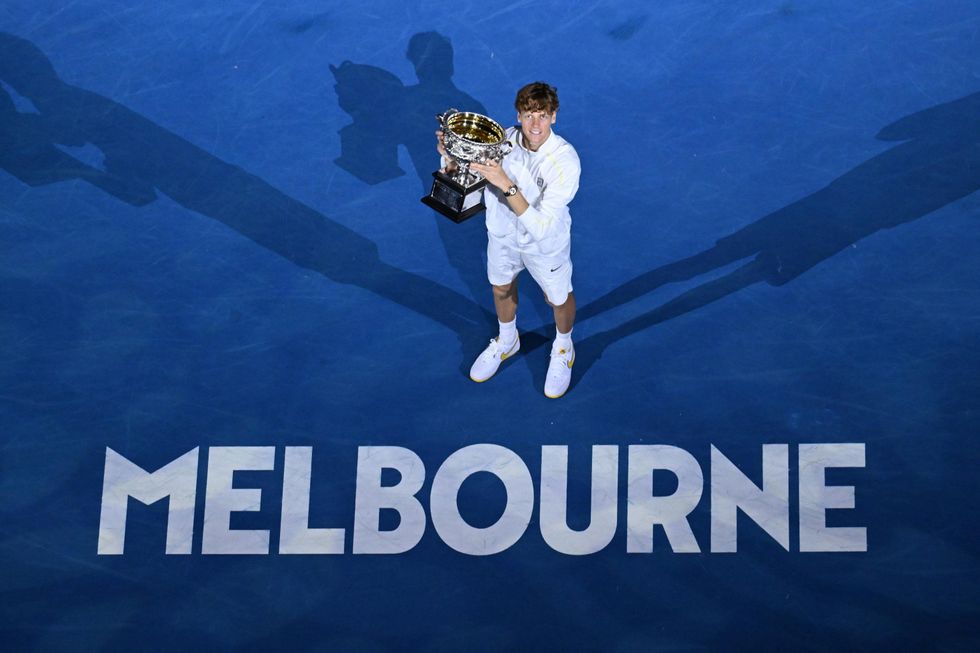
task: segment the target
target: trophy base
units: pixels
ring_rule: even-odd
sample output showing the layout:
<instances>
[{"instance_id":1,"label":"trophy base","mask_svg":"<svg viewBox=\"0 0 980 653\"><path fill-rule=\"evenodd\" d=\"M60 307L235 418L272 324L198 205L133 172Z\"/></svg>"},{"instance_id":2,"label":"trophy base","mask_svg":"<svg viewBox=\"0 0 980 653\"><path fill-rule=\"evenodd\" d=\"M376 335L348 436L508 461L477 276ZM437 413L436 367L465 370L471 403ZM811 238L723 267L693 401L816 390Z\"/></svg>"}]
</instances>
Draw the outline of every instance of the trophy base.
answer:
<instances>
[{"instance_id":1,"label":"trophy base","mask_svg":"<svg viewBox=\"0 0 980 653\"><path fill-rule=\"evenodd\" d=\"M485 210L485 206L482 200L481 190L488 184L485 178L470 186L464 186L441 171L432 173L434 179L431 192L428 196L421 198L421 202L456 223L460 223Z\"/></svg>"}]
</instances>

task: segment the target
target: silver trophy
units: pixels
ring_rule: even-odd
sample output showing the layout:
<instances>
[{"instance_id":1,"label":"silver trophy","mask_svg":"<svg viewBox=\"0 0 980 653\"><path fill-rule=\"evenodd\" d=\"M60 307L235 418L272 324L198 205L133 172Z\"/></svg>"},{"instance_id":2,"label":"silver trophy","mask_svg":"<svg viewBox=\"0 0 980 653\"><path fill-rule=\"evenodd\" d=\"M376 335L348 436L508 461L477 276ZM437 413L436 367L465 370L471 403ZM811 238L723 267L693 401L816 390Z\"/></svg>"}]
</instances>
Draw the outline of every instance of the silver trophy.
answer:
<instances>
[{"instance_id":1,"label":"silver trophy","mask_svg":"<svg viewBox=\"0 0 980 653\"><path fill-rule=\"evenodd\" d=\"M487 184L487 180L480 174L468 168L472 162L484 163L491 160L499 162L510 152L513 146L506 138L506 133L503 127L489 117L474 112L463 112L453 108L435 117L440 122L446 153L458 165L454 171L447 173L440 171L433 172L434 181L430 194L420 201L457 223L461 222L486 209L480 192Z\"/></svg>"}]
</instances>

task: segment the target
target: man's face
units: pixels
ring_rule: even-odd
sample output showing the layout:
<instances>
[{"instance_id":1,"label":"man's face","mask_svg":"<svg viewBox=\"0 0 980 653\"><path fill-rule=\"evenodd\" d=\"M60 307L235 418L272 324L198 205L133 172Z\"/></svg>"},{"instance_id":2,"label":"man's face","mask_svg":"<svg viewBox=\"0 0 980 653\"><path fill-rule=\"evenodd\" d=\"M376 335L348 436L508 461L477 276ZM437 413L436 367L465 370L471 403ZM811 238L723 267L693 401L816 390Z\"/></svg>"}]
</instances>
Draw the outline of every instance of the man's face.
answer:
<instances>
[{"instance_id":1,"label":"man's face","mask_svg":"<svg viewBox=\"0 0 980 653\"><path fill-rule=\"evenodd\" d=\"M525 145L530 151L535 151L545 142L552 132L551 126L556 122L556 114L547 112L542 110L526 110L518 113L518 120L520 123Z\"/></svg>"}]
</instances>

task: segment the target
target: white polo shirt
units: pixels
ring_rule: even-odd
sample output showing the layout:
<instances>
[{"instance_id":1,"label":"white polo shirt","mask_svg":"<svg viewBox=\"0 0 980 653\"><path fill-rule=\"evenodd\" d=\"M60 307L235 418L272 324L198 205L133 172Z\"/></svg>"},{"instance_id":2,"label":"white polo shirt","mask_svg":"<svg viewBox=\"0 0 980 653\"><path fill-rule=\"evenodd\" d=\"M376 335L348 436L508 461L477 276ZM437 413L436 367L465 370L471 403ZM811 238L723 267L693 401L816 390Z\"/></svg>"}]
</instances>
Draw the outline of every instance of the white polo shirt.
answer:
<instances>
[{"instance_id":1,"label":"white polo shirt","mask_svg":"<svg viewBox=\"0 0 980 653\"><path fill-rule=\"evenodd\" d=\"M492 186L487 187L484 194L487 230L491 236L511 241L514 247L526 253L547 255L558 251L569 243L571 220L568 206L578 189L581 170L579 158L573 146L553 131L536 152L525 148L519 126L507 129L507 140L514 144L512 151L504 158L502 165L509 178L513 179L530 206L519 218L511 209L501 191Z\"/></svg>"}]
</instances>

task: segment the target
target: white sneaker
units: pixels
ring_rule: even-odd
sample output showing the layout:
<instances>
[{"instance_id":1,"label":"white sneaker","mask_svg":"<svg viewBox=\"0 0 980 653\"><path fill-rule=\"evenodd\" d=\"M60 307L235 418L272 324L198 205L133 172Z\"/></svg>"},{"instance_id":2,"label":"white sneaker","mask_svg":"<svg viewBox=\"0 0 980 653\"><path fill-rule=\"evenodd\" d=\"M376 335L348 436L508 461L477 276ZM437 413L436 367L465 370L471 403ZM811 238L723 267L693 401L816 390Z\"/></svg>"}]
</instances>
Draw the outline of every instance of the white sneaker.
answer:
<instances>
[{"instance_id":1,"label":"white sneaker","mask_svg":"<svg viewBox=\"0 0 980 653\"><path fill-rule=\"evenodd\" d=\"M560 346L556 341L552 347L550 362L545 385L544 393L548 398L557 399L564 395L570 385L571 371L575 357L574 346L570 344L567 349Z\"/></svg>"},{"instance_id":2,"label":"white sneaker","mask_svg":"<svg viewBox=\"0 0 980 653\"><path fill-rule=\"evenodd\" d=\"M507 359L517 353L520 348L519 336L515 338L514 344L508 350L504 350L502 346L498 343L497 339L492 339L489 345L478 357L471 367L470 374L471 381L480 382L484 382L493 376L497 371L503 360Z\"/></svg>"}]
</instances>

